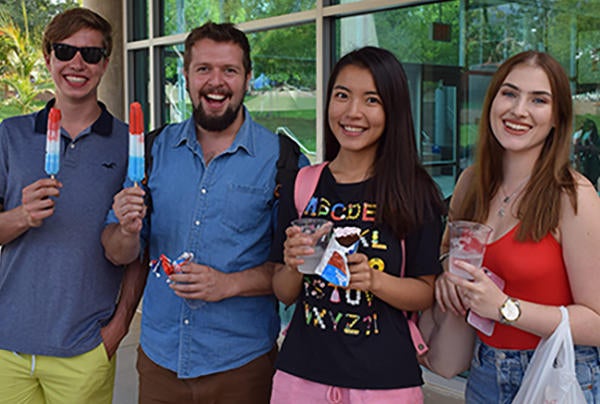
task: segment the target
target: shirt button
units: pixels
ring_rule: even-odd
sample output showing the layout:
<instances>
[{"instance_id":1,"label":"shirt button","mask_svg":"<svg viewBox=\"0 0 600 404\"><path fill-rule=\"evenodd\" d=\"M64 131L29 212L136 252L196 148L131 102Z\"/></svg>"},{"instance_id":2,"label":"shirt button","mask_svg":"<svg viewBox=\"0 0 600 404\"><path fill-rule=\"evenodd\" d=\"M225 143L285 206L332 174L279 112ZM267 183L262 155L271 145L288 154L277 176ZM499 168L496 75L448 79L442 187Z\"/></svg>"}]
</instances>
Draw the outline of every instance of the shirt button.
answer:
<instances>
[{"instance_id":1,"label":"shirt button","mask_svg":"<svg viewBox=\"0 0 600 404\"><path fill-rule=\"evenodd\" d=\"M75 143L71 143L70 146L71 149L74 149L75 147Z\"/></svg>"},{"instance_id":2,"label":"shirt button","mask_svg":"<svg viewBox=\"0 0 600 404\"><path fill-rule=\"evenodd\" d=\"M208 191L204 188L202 188L201 191L202 194L206 194L207 192Z\"/></svg>"},{"instance_id":3,"label":"shirt button","mask_svg":"<svg viewBox=\"0 0 600 404\"><path fill-rule=\"evenodd\" d=\"M189 321L190 320L186 319L183 321L185 325L189 325Z\"/></svg>"},{"instance_id":4,"label":"shirt button","mask_svg":"<svg viewBox=\"0 0 600 404\"><path fill-rule=\"evenodd\" d=\"M197 220L193 223L197 226L201 225L200 224L200 221L198 220Z\"/></svg>"}]
</instances>

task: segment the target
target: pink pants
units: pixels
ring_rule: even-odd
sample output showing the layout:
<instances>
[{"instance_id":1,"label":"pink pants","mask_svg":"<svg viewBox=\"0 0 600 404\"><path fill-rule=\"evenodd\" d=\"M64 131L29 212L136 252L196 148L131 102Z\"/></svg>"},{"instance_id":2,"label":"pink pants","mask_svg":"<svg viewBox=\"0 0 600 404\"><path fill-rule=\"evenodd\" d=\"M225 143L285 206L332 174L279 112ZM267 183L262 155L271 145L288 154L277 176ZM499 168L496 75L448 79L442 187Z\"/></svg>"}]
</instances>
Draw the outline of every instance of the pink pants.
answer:
<instances>
[{"instance_id":1,"label":"pink pants","mask_svg":"<svg viewBox=\"0 0 600 404\"><path fill-rule=\"evenodd\" d=\"M388 403L401 404L422 404L424 399L421 387L397 389L370 390L343 388L326 385L306 380L278 370L274 375L271 399L271 404L301 404L310 403L318 404L322 403L333 404L384 404Z\"/></svg>"}]
</instances>

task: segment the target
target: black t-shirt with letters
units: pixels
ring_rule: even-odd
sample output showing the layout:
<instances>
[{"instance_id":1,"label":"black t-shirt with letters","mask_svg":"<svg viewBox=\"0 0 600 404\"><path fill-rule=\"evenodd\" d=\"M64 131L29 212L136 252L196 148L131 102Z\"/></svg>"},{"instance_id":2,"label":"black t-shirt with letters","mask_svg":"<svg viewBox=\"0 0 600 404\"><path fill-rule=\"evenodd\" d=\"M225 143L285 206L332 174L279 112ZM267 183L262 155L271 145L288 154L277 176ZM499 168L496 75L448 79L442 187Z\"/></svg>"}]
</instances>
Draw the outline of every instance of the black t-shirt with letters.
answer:
<instances>
[{"instance_id":1,"label":"black t-shirt with letters","mask_svg":"<svg viewBox=\"0 0 600 404\"><path fill-rule=\"evenodd\" d=\"M276 364L277 368L290 374L323 384L358 389L395 389L422 385L421 373L404 314L381 300L369 292L345 289L329 284L317 275L304 275L302 290L297 300L293 317ZM365 199L369 181L353 184L337 184L327 166L323 171L317 188L303 214L304 217L321 217L333 222L335 227L359 227L362 235L358 251L367 255L371 267L399 277L402 260L401 244L388 226L375 223L376 203ZM441 219L437 219L406 235L406 278L441 273L438 257L441 234ZM279 223L270 259L281 263L285 230L297 215L293 199L293 186L283 186L280 202Z\"/></svg>"}]
</instances>

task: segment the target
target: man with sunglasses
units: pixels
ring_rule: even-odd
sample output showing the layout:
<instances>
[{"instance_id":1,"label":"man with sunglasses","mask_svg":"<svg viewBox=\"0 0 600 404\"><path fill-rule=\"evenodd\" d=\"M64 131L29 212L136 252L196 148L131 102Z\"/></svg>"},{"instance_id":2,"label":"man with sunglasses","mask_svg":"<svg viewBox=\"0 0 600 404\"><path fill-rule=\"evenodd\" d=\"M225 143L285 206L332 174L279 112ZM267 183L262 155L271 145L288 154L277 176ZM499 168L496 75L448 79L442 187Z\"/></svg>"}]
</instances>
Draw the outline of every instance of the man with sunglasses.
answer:
<instances>
[{"instance_id":1,"label":"man with sunglasses","mask_svg":"<svg viewBox=\"0 0 600 404\"><path fill-rule=\"evenodd\" d=\"M55 86L55 97L38 113L5 119L0 125L0 305L0 403L112 403L117 346L126 334L139 299L147 271L138 263L124 269L106 260L100 239L106 215L126 176L128 152L128 126L110 114L97 98L97 89L108 64L112 48L111 26L103 17L85 8L75 8L55 16L44 31L43 48L45 61ZM60 167L56 178L48 178L44 171L44 159L47 123L51 106L61 111L60 146Z\"/></svg>"}]
</instances>

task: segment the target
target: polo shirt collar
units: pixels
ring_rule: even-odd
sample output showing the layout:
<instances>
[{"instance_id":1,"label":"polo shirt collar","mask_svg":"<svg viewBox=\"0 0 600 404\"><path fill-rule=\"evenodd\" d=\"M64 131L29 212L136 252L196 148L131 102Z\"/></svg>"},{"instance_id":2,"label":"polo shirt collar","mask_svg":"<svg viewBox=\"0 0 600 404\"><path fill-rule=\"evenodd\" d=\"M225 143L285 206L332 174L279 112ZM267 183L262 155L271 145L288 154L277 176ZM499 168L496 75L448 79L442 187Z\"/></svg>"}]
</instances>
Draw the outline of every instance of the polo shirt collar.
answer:
<instances>
[{"instance_id":1,"label":"polo shirt collar","mask_svg":"<svg viewBox=\"0 0 600 404\"><path fill-rule=\"evenodd\" d=\"M91 132L104 136L108 136L112 133L113 119L112 115L107 111L106 107L102 102L98 101L98 104L101 109L101 113L99 117L91 126ZM47 122L50 109L55 103L55 99L51 99L46 105L44 109L38 112L35 117L35 132L38 133L46 134L47 130Z\"/></svg>"},{"instance_id":2,"label":"polo shirt collar","mask_svg":"<svg viewBox=\"0 0 600 404\"><path fill-rule=\"evenodd\" d=\"M244 121L237 134L231 146L227 150L227 152L234 153L239 149L243 149L251 156L255 156L256 140L256 135L252 128L254 124L249 112L245 106L243 105ZM185 124L184 129L178 135L175 145L179 146L185 143L190 144L197 143L195 126L195 122L192 116Z\"/></svg>"}]
</instances>

